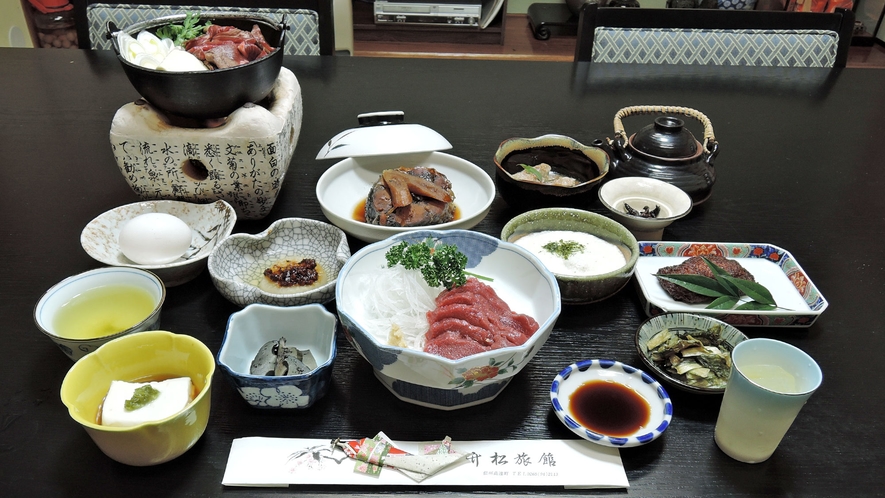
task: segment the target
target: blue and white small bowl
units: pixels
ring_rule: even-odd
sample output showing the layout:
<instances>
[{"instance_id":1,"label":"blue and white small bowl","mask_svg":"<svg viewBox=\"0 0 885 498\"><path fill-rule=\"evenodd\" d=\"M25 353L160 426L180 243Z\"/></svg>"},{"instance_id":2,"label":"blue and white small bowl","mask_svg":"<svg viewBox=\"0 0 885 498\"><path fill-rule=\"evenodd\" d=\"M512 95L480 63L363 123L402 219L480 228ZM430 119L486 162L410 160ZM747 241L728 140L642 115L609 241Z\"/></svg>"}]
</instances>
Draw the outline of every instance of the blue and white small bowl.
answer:
<instances>
[{"instance_id":1,"label":"blue and white small bowl","mask_svg":"<svg viewBox=\"0 0 885 498\"><path fill-rule=\"evenodd\" d=\"M671 400L664 387L645 372L617 361L616 360L583 360L570 365L557 374L552 384L550 394L555 414L571 431L589 441L605 446L620 448L639 446L657 439L669 426L672 419L673 409ZM630 388L648 402L650 409L650 417L648 423L634 433L623 437L614 437L588 429L577 422L570 410L569 401L572 394L585 383L598 380L614 382ZM599 409L605 410L606 406Z\"/></svg>"},{"instance_id":2,"label":"blue and white small bowl","mask_svg":"<svg viewBox=\"0 0 885 498\"><path fill-rule=\"evenodd\" d=\"M427 230L405 232L369 245L356 253L341 270L336 291L336 307L347 339L372 366L377 378L400 400L427 407L444 410L454 410L492 401L530 361L547 340L561 311L560 291L554 275L529 250L475 231L459 230ZM523 345L487 351L455 360L413 349L389 345L376 338L365 326L368 322L365 300L358 284L360 275L386 267L385 255L389 248L403 241L414 243L428 238L455 246L468 257L467 269L471 272L495 279L488 283L513 311L532 316L540 327Z\"/></svg>"},{"instance_id":3,"label":"blue and white small bowl","mask_svg":"<svg viewBox=\"0 0 885 498\"><path fill-rule=\"evenodd\" d=\"M333 365L337 355L336 339L337 319L320 304L291 307L279 307L262 304L252 304L230 316L221 348L217 356L217 364L226 374L231 384L252 407L268 409L307 409L326 394L331 380ZM317 368L305 374L281 376L252 375L249 367L262 345L285 336L287 346L302 350L309 349L316 361Z\"/></svg>"}]
</instances>

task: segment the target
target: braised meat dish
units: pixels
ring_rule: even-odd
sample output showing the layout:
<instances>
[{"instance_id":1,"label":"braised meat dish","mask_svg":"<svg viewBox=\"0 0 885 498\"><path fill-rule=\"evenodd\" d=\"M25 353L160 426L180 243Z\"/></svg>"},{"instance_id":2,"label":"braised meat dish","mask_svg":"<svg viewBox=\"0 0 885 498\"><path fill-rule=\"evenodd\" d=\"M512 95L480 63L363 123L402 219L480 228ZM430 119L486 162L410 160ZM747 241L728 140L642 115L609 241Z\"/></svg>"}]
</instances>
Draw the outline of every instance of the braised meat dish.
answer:
<instances>
[{"instance_id":1,"label":"braised meat dish","mask_svg":"<svg viewBox=\"0 0 885 498\"><path fill-rule=\"evenodd\" d=\"M221 69L241 65L261 58L273 52L274 48L267 43L258 25L254 25L251 31L244 31L232 26L209 25L205 34L186 42L185 49L213 69Z\"/></svg>"},{"instance_id":2,"label":"braised meat dish","mask_svg":"<svg viewBox=\"0 0 885 498\"><path fill-rule=\"evenodd\" d=\"M378 180L372 186L366 200L365 217L367 223L384 226L405 227L433 225L452 221L455 215L454 196L450 181L441 173L432 168L423 167L384 170Z\"/></svg>"},{"instance_id":3,"label":"braised meat dish","mask_svg":"<svg viewBox=\"0 0 885 498\"><path fill-rule=\"evenodd\" d=\"M712 271L704 261L705 258L731 275L736 278L755 282L754 277L737 262L718 255L709 255L705 256L695 256L690 258L678 265L664 267L658 270L658 274L662 275L683 274L694 274L714 278ZM668 294L676 300L692 304L705 302L709 302L712 298L696 293L674 283L659 279L660 284Z\"/></svg>"}]
</instances>

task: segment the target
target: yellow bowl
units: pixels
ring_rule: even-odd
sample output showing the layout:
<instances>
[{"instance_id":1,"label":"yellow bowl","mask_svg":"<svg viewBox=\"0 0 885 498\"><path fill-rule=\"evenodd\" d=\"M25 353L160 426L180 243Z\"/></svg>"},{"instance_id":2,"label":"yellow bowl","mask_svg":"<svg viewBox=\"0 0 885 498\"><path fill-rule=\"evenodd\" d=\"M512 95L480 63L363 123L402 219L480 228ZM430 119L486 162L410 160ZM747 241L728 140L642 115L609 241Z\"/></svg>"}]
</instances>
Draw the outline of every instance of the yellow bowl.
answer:
<instances>
[{"instance_id":1,"label":"yellow bowl","mask_svg":"<svg viewBox=\"0 0 885 498\"><path fill-rule=\"evenodd\" d=\"M203 343L193 337L162 331L147 331L118 338L107 343L76 362L66 375L61 386L61 398L73 419L82 425L101 450L112 459L128 465L143 466L159 464L176 458L192 447L202 435L207 425L210 410L211 382L216 365L212 353ZM189 376L198 392L194 400L182 411L165 419L129 427L112 427L100 425L97 421L100 406L109 389L112 380L137 381L169 376L174 377Z\"/></svg>"}]
</instances>

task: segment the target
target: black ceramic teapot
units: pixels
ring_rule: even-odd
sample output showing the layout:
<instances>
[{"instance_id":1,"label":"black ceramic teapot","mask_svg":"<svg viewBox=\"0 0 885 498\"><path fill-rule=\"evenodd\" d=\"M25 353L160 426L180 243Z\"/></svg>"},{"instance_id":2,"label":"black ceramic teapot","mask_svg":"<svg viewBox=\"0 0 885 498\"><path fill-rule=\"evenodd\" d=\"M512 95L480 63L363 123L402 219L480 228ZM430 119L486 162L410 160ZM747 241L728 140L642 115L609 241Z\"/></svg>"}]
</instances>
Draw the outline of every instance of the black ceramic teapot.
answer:
<instances>
[{"instance_id":1,"label":"black ceramic teapot","mask_svg":"<svg viewBox=\"0 0 885 498\"><path fill-rule=\"evenodd\" d=\"M655 178L677 186L689 194L695 206L703 202L710 196L715 179L713 162L719 151L719 145L715 139L711 122L704 114L693 109L673 106L634 106L621 109L614 117L614 139L607 138L602 145L607 148L611 156L610 178L638 176ZM623 118L640 114L664 114L628 138L622 123ZM697 118L704 125L704 143L700 143L685 126L684 121L675 115Z\"/></svg>"}]
</instances>

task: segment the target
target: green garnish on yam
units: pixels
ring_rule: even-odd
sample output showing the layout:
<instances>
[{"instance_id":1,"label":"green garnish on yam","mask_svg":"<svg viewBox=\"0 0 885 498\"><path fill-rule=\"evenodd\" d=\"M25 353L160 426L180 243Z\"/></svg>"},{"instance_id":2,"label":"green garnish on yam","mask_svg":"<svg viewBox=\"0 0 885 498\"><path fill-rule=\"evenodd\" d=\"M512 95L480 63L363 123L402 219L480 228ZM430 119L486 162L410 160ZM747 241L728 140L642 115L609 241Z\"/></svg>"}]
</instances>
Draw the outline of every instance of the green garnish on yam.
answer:
<instances>
[{"instance_id":1,"label":"green garnish on yam","mask_svg":"<svg viewBox=\"0 0 885 498\"><path fill-rule=\"evenodd\" d=\"M125 411L130 412L142 408L157 399L161 392L150 385L145 385L136 389L133 393L132 397L124 402L124 407Z\"/></svg>"}]
</instances>

